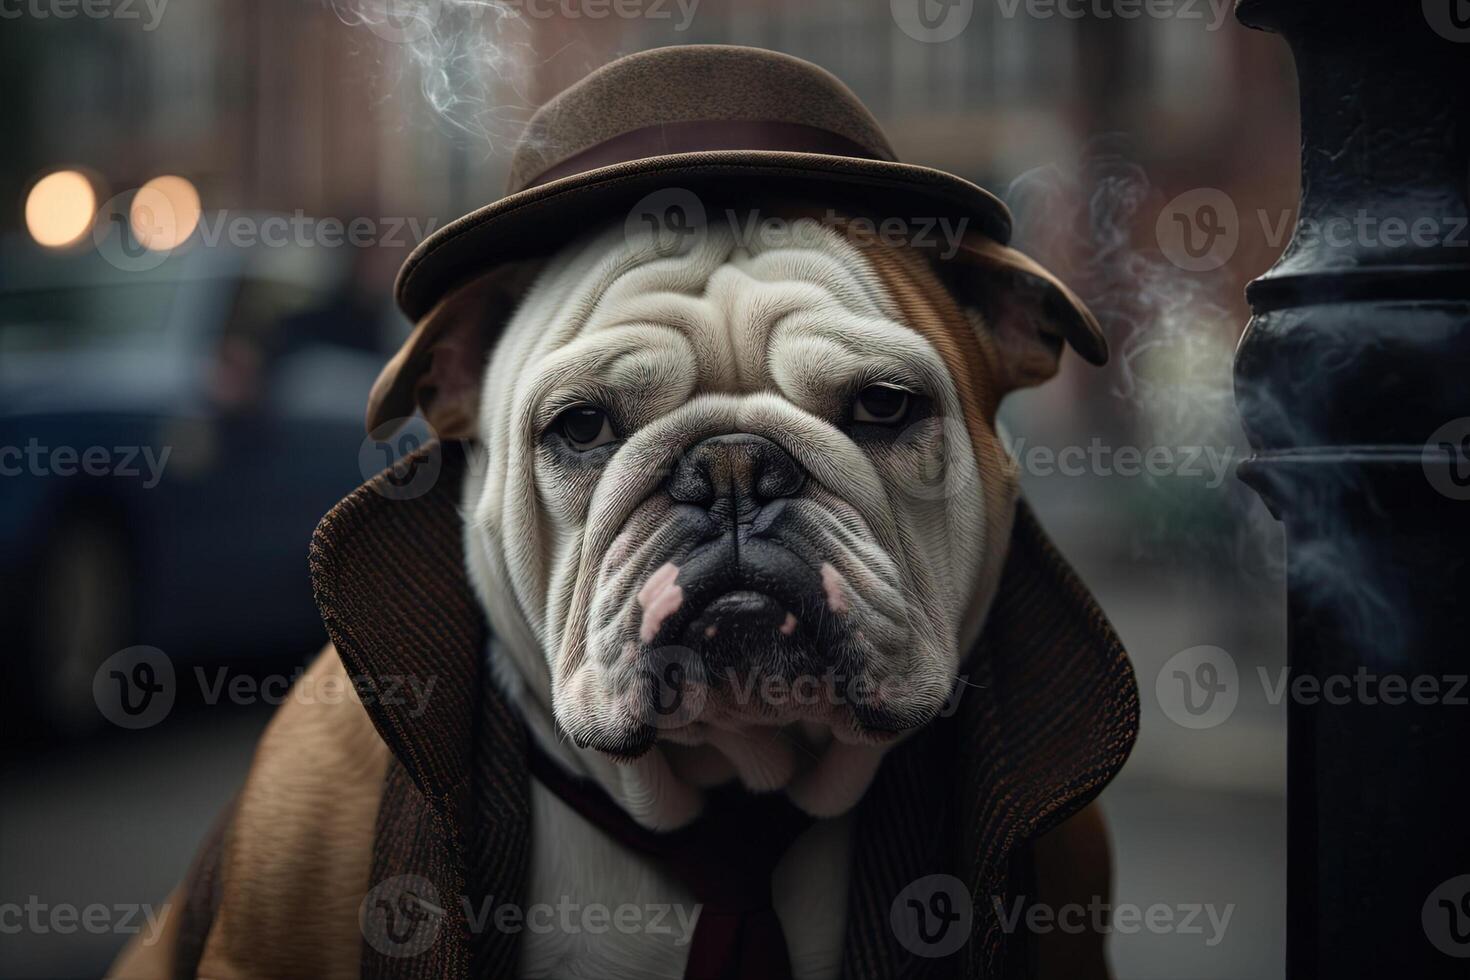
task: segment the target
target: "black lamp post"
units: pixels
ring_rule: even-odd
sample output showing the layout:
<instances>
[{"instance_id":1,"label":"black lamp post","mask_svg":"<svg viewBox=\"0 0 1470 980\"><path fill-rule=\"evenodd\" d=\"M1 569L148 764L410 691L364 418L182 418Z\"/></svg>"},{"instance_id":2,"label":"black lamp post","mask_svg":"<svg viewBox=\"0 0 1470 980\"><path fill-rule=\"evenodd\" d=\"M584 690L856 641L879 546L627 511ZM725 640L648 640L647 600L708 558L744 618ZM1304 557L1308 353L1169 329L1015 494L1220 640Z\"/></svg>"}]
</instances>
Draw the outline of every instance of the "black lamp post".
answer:
<instances>
[{"instance_id":1,"label":"black lamp post","mask_svg":"<svg viewBox=\"0 0 1470 980\"><path fill-rule=\"evenodd\" d=\"M1303 193L1295 237L1275 266L1246 291L1254 315L1235 358L1237 399L1255 454L1240 472L1282 522L1287 536L1289 643L1294 691L1288 705L1288 976L1293 980L1352 977L1465 977L1470 970L1470 876L1470 830L1470 655L1470 73L1470 0L1237 0L1237 15L1244 24L1281 33L1294 51L1301 90Z\"/></svg>"}]
</instances>

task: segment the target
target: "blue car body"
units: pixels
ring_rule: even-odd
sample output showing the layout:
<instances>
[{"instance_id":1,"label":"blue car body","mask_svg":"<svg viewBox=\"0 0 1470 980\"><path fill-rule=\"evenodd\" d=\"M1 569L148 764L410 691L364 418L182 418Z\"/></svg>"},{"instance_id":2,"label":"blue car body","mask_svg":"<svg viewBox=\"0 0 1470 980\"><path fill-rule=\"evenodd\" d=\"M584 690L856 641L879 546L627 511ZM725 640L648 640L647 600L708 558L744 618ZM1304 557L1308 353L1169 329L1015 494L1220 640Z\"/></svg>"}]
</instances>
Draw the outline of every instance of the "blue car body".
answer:
<instances>
[{"instance_id":1,"label":"blue car body","mask_svg":"<svg viewBox=\"0 0 1470 980\"><path fill-rule=\"evenodd\" d=\"M321 642L322 628L311 598L306 556L311 533L325 511L362 481L363 408L385 346L378 336L342 338L344 324L332 312L343 259L322 249L195 246L144 272L112 268L95 252L61 255L8 242L0 257L0 570L8 616L23 623L34 613L41 571L61 529L76 521L115 535L124 543L129 628L119 643L156 646L184 662L250 655L300 656Z\"/></svg>"}]
</instances>

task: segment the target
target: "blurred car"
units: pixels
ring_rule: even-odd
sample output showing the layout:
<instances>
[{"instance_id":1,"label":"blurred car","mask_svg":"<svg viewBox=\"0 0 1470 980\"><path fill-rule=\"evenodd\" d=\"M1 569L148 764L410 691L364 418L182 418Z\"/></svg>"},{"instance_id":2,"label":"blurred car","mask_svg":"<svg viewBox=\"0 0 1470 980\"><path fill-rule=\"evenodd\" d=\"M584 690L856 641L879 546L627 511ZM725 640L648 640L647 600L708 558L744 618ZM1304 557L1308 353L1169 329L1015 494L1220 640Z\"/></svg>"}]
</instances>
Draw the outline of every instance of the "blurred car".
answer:
<instances>
[{"instance_id":1,"label":"blurred car","mask_svg":"<svg viewBox=\"0 0 1470 980\"><path fill-rule=\"evenodd\" d=\"M312 529L329 507L361 482L362 412L384 348L372 315L345 293L350 281L342 251L296 245L246 248L194 243L146 272L115 267L90 247L60 254L13 242L0 249L0 571L9 637L20 642L6 689L52 729L77 733L101 722L92 691L93 677L107 656L133 645L153 645L182 665L243 656L301 656L322 640L308 579L307 549Z\"/></svg>"}]
</instances>

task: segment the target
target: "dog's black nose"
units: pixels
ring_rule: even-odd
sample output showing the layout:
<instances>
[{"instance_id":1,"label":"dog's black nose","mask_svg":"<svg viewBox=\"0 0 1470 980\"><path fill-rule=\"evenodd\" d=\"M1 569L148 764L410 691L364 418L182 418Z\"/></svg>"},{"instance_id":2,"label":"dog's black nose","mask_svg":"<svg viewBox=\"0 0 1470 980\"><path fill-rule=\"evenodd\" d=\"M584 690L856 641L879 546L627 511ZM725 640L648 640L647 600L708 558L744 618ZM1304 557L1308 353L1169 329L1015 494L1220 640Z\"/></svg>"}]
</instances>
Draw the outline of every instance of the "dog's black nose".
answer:
<instances>
[{"instance_id":1,"label":"dog's black nose","mask_svg":"<svg viewBox=\"0 0 1470 980\"><path fill-rule=\"evenodd\" d=\"M723 501L730 501L738 512L796 494L804 484L805 473L798 463L782 448L770 440L754 434L737 433L710 437L697 444L684 454L670 479L669 492L676 501L711 508Z\"/></svg>"}]
</instances>

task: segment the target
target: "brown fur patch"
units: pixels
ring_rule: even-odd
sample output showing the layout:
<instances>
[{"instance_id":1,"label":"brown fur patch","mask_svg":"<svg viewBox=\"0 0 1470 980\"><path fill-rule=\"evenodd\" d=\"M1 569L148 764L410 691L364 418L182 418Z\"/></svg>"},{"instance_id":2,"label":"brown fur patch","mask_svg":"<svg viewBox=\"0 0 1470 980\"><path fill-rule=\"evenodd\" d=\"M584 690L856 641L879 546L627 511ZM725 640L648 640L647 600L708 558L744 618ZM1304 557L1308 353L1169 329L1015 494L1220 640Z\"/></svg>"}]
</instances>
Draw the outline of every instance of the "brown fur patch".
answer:
<instances>
[{"instance_id":1,"label":"brown fur patch","mask_svg":"<svg viewBox=\"0 0 1470 980\"><path fill-rule=\"evenodd\" d=\"M976 595L991 596L999 580L1014 515L1014 478L1009 475L1012 465L994 429L994 416L999 401L996 345L987 337L978 333L923 256L910 250L862 241L862 253L899 308L904 324L919 333L934 347L946 365L962 406L984 496L987 550L982 567ZM967 625L977 627L985 609L974 609Z\"/></svg>"}]
</instances>

